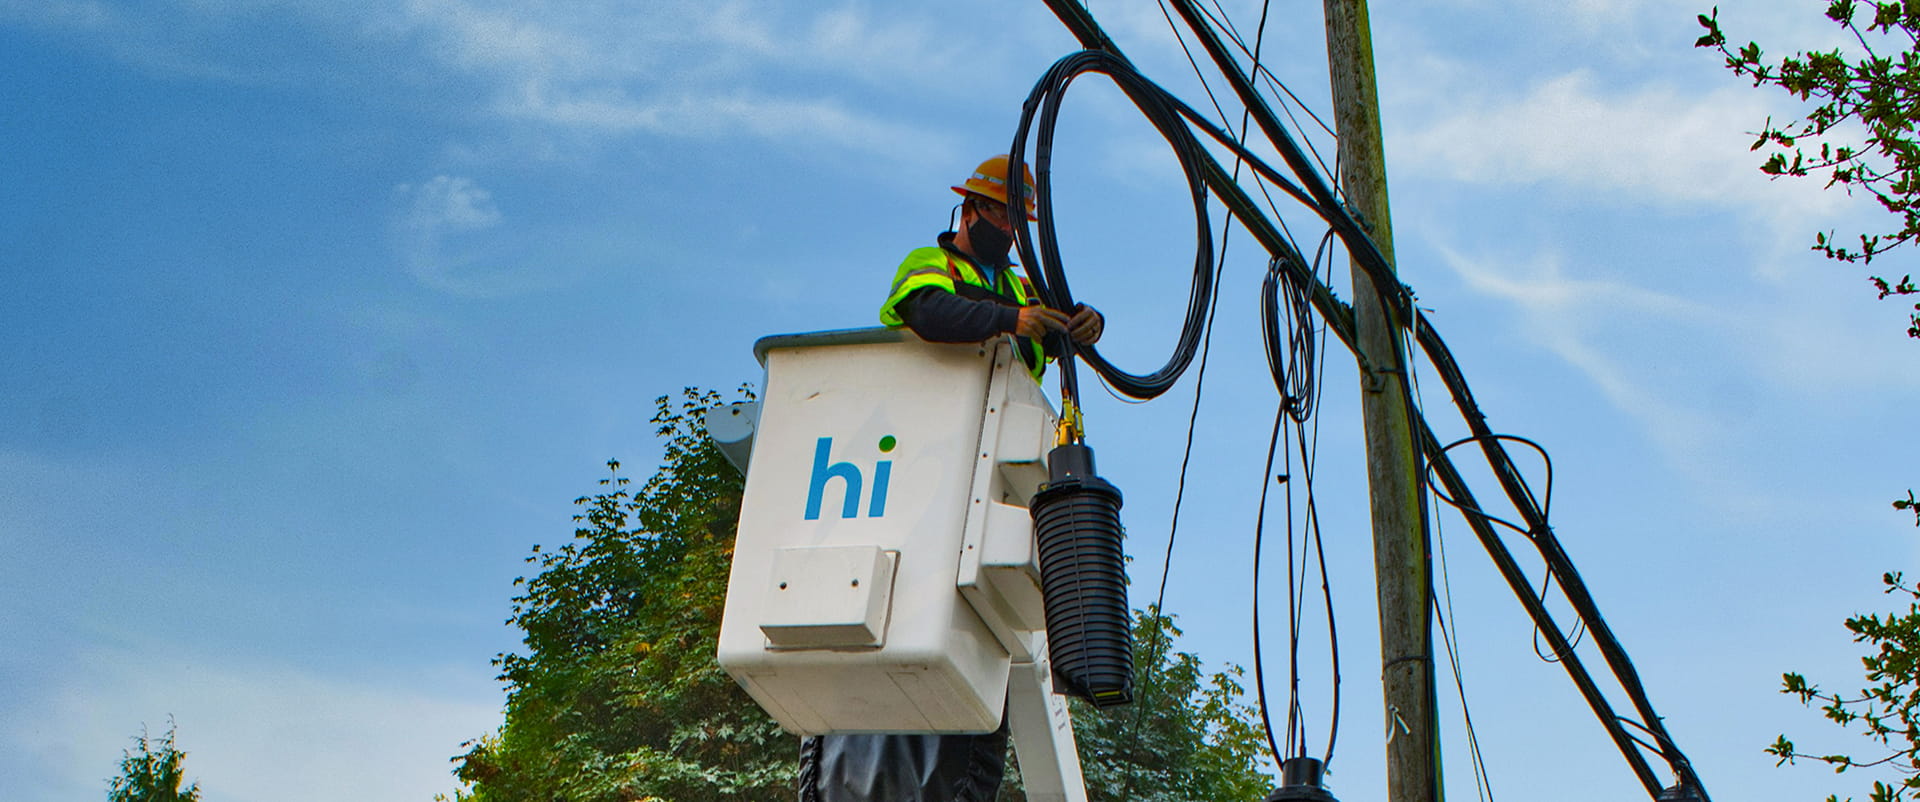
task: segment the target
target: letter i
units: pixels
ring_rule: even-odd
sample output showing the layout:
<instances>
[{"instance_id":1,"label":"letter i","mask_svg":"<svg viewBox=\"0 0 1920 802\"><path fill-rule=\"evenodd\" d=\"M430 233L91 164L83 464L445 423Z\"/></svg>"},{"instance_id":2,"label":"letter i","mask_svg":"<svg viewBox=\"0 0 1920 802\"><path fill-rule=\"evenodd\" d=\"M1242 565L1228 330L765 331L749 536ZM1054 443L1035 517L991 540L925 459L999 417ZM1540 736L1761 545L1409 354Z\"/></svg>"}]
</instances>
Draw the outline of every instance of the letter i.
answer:
<instances>
[{"instance_id":1,"label":"letter i","mask_svg":"<svg viewBox=\"0 0 1920 802\"><path fill-rule=\"evenodd\" d=\"M877 460L875 466L875 473L871 499L869 506L869 517L883 517L892 466L891 460ZM897 444L896 438L890 434L879 440L878 447L884 453L891 452Z\"/></svg>"}]
</instances>

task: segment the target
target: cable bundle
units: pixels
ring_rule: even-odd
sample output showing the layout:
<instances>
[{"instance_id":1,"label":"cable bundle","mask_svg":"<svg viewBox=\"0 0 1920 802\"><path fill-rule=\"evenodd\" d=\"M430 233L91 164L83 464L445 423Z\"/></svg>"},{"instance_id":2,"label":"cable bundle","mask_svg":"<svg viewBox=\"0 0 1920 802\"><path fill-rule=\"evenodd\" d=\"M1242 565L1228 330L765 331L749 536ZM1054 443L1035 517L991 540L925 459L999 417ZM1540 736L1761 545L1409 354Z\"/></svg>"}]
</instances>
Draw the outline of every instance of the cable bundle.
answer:
<instances>
[{"instance_id":1,"label":"cable bundle","mask_svg":"<svg viewBox=\"0 0 1920 802\"><path fill-rule=\"evenodd\" d=\"M1025 264L1040 266L1040 271L1029 271L1039 297L1051 308L1071 311L1075 306L1058 249L1051 199L1050 169L1055 128L1065 91L1075 78L1090 71L1107 75L1131 99L1173 148L1188 182L1196 224L1194 278L1187 309L1175 349L1161 368L1146 375L1131 374L1106 361L1092 345L1078 348L1090 366L1122 393L1143 400L1161 395L1176 382L1196 354L1204 330L1207 304L1213 293L1212 270L1213 246L1207 202L1208 196L1201 166L1204 153L1183 119L1182 105L1122 60L1103 51L1080 51L1059 59L1034 88L1025 104L1011 152L1010 174L1018 174L1029 132L1038 117L1039 128L1034 163L1038 232L1037 239L1024 224L1016 227L1016 241ZM1010 182L1009 208L1020 208L1027 188ZM1070 357L1063 361L1063 387L1073 394Z\"/></svg>"},{"instance_id":2,"label":"cable bundle","mask_svg":"<svg viewBox=\"0 0 1920 802\"><path fill-rule=\"evenodd\" d=\"M1166 139L1180 161L1194 203L1197 235L1193 290L1175 349L1161 369L1141 376L1123 371L1090 348L1080 349L1093 369L1119 392L1142 400L1158 396L1175 384L1199 349L1214 288L1212 238L1206 210L1207 184L1272 255L1263 301L1269 364L1288 415L1312 409L1312 354L1293 345L1308 338L1290 334L1284 354L1279 344L1281 311L1298 332L1311 330L1304 313L1310 305L1358 356L1352 310L1335 299L1286 236L1277 230L1194 137L1197 130L1233 153L1264 181L1290 195L1327 222L1367 280L1397 332L1413 331L1412 338L1435 366L1509 500L1519 512L1525 533L1547 564L1642 721L1620 718L1560 633L1514 559L1475 502L1465 482L1420 413L1406 381L1400 381L1416 446L1416 474L1425 477L1429 469L1467 514L1467 520L1526 609L1563 659L1563 665L1642 783L1657 798L1707 799L1698 777L1665 730L1626 652L1614 637L1498 436L1491 432L1450 352L1415 306L1411 292L1396 278L1390 261L1289 134L1191 0L1173 0L1299 184L1282 174L1197 112L1134 71L1082 7L1070 0L1047 1L1088 50L1057 61L1028 96L1011 150L1013 175L1020 171L1030 130L1037 120L1040 128L1034 159L1038 236L1022 221L1014 236L1042 302L1061 311L1075 308L1058 251L1051 207L1050 167L1054 128L1064 90L1080 73L1106 73ZM1649 732L1659 744L1649 747L1669 764L1678 782L1664 790L1622 722ZM1063 404L1079 405L1072 343L1063 343L1061 365ZM1410 376L1408 352L1396 344L1385 364L1361 364L1363 372ZM1028 188L1012 181L1009 206L1018 209ZM1428 518L1423 496L1420 518L1424 529Z\"/></svg>"}]
</instances>

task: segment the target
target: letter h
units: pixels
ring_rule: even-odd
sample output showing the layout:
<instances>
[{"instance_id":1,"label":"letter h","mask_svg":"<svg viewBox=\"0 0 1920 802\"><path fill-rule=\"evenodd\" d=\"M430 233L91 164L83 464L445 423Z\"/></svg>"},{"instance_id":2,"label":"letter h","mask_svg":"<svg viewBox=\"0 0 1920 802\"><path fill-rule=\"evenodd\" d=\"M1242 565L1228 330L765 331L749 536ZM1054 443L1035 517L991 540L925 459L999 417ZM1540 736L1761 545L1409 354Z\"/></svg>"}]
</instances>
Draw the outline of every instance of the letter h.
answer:
<instances>
[{"instance_id":1,"label":"letter h","mask_svg":"<svg viewBox=\"0 0 1920 802\"><path fill-rule=\"evenodd\" d=\"M805 520L819 520L826 483L831 478L838 477L845 480L846 490L843 505L842 518L857 518L863 482L862 475L858 468L849 462L828 463L832 437L821 437L817 439L805 510Z\"/></svg>"}]
</instances>

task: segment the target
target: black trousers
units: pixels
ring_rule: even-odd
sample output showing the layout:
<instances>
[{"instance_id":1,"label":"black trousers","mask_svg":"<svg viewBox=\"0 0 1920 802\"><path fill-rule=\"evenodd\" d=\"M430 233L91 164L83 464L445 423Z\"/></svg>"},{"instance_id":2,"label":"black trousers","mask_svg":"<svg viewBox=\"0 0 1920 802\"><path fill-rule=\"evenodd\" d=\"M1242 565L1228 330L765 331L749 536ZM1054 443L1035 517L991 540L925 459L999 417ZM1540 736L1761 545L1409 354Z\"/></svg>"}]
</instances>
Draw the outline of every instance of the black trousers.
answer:
<instances>
[{"instance_id":1,"label":"black trousers","mask_svg":"<svg viewBox=\"0 0 1920 802\"><path fill-rule=\"evenodd\" d=\"M976 735L877 734L804 737L801 744L799 795L800 802L993 802L1002 780L1008 739L1008 728L1004 714L1000 728L992 733Z\"/></svg>"}]
</instances>

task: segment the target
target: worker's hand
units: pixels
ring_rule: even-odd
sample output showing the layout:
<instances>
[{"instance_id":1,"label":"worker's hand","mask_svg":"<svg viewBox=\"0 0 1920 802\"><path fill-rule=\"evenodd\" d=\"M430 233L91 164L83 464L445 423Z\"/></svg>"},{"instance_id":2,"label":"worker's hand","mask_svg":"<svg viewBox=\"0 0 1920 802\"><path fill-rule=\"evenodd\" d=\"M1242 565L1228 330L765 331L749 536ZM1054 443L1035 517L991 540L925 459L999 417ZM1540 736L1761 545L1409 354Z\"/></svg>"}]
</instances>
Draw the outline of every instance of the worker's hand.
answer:
<instances>
[{"instance_id":1,"label":"worker's hand","mask_svg":"<svg viewBox=\"0 0 1920 802\"><path fill-rule=\"evenodd\" d=\"M1032 339L1039 339L1051 332L1067 331L1068 318L1065 314L1044 306L1024 306L1019 308L1015 331L1018 335Z\"/></svg>"},{"instance_id":2,"label":"worker's hand","mask_svg":"<svg viewBox=\"0 0 1920 802\"><path fill-rule=\"evenodd\" d=\"M1103 332L1104 326L1103 316L1095 309L1084 304L1079 304L1067 324L1069 334L1075 343L1082 345L1090 345L1098 342Z\"/></svg>"}]
</instances>

